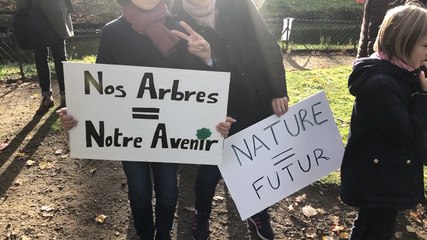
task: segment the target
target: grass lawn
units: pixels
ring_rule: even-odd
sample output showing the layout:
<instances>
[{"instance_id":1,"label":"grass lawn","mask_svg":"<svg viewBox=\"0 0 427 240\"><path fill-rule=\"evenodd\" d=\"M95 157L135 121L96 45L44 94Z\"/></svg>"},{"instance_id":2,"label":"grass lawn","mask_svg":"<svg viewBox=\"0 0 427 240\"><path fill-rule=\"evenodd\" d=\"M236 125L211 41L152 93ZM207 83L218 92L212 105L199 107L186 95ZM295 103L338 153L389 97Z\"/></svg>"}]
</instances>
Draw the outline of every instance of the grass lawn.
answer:
<instances>
[{"instance_id":1,"label":"grass lawn","mask_svg":"<svg viewBox=\"0 0 427 240\"><path fill-rule=\"evenodd\" d=\"M291 104L298 102L303 99L320 91L324 90L326 94L332 110L341 135L344 143L346 143L347 136L354 97L349 94L347 88L347 78L351 70L351 66L343 66L334 68L305 71L291 71L287 72L287 82L288 92L290 96Z\"/></svg>"},{"instance_id":2,"label":"grass lawn","mask_svg":"<svg viewBox=\"0 0 427 240\"><path fill-rule=\"evenodd\" d=\"M326 69L321 69L305 71L291 71L287 72L287 82L288 92L290 96L290 103L291 105L319 91L324 90L326 94L335 118L336 123L344 144L346 144L347 140L351 113L354 97L348 92L347 85L347 80L351 70L351 66L343 66ZM321 183L338 185L340 184L338 171L335 172L320 180ZM427 165L424 169L425 195L427 196Z\"/></svg>"}]
</instances>

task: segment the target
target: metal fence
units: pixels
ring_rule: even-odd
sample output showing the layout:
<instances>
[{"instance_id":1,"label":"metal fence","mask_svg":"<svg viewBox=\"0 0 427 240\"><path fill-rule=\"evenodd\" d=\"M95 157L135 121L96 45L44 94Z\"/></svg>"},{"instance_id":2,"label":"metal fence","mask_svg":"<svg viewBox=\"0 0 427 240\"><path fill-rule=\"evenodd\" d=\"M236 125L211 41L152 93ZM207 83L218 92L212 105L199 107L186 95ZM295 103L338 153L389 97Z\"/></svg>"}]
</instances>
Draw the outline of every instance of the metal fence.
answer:
<instances>
[{"instance_id":1,"label":"metal fence","mask_svg":"<svg viewBox=\"0 0 427 240\"><path fill-rule=\"evenodd\" d=\"M15 41L11 24L13 12L0 12L0 19L0 80L10 80L30 78L37 75L34 65L34 57L32 51L24 50L19 48ZM81 59L85 56L90 55L96 55L100 38L100 34L102 26L101 24L83 25L76 24L75 27L75 35L73 38L67 39L66 44L67 54L69 59Z\"/></svg>"},{"instance_id":2,"label":"metal fence","mask_svg":"<svg viewBox=\"0 0 427 240\"><path fill-rule=\"evenodd\" d=\"M266 19L267 25L276 36L284 52L307 50L327 51L340 50L355 50L358 41L360 30L360 22L354 21L322 20L294 19L289 27L289 21L284 21L282 17ZM11 24L13 12L0 12L0 80L11 79L17 79L35 76L35 72L33 56L32 52L19 49L16 44L13 35ZM101 25L75 25L75 37L67 40L67 54L70 59L81 59L85 56L90 55L95 55L98 47ZM289 38L280 40L287 26L290 31L286 33Z\"/></svg>"},{"instance_id":3,"label":"metal fence","mask_svg":"<svg viewBox=\"0 0 427 240\"><path fill-rule=\"evenodd\" d=\"M361 21L355 21L332 20L312 19L303 19L283 18L272 18L266 19L266 22L272 32L276 35L285 51L306 50L333 51L331 50L355 50L357 46L360 33Z\"/></svg>"}]
</instances>

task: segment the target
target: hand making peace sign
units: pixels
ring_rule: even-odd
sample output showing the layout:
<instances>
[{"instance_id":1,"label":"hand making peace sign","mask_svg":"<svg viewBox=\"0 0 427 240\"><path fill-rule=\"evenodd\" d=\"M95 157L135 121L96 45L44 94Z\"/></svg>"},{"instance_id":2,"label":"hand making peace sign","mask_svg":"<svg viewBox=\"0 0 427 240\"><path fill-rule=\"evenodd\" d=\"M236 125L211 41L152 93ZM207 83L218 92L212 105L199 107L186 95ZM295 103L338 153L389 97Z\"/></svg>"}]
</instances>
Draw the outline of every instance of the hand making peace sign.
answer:
<instances>
[{"instance_id":1,"label":"hand making peace sign","mask_svg":"<svg viewBox=\"0 0 427 240\"><path fill-rule=\"evenodd\" d=\"M212 60L210 44L200 35L196 32L187 24L181 20L180 24L186 31L189 35L186 34L177 30L171 30L171 32L181 39L187 40L188 47L188 51L192 54L202 59L206 64L210 62Z\"/></svg>"}]
</instances>

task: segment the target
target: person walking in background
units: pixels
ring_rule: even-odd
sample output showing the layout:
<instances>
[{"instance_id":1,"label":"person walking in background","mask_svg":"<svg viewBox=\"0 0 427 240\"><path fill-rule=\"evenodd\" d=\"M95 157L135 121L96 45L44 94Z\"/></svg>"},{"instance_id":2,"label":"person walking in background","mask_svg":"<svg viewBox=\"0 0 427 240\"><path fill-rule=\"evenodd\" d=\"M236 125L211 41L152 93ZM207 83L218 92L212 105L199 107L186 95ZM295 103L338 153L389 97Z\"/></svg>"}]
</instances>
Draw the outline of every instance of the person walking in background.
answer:
<instances>
[{"instance_id":1,"label":"person walking in background","mask_svg":"<svg viewBox=\"0 0 427 240\"><path fill-rule=\"evenodd\" d=\"M273 114L281 117L288 109L288 96L286 87L285 72L282 55L276 39L267 27L252 0L175 0L173 12L181 19L202 35L209 41L214 52L225 69L231 72L231 78L229 96L228 115L237 120L231 126L230 135L236 133ZM209 220L212 209L212 203L216 188L221 178L220 172L217 166L209 165L200 165L196 179L195 188L195 207L196 211L192 231L192 236L194 240L209 239ZM267 209L249 218L249 222L254 225L258 236L262 239L274 239L274 234L270 222L270 217Z\"/></svg>"},{"instance_id":2,"label":"person walking in background","mask_svg":"<svg viewBox=\"0 0 427 240\"><path fill-rule=\"evenodd\" d=\"M357 58L366 57L370 56L374 52L373 47L378 31L380 25L387 11L391 8L395 6L403 4L405 2L402 0L356 0L360 3L364 3L364 10L361 27L358 49L357 54Z\"/></svg>"},{"instance_id":3,"label":"person walking in background","mask_svg":"<svg viewBox=\"0 0 427 240\"><path fill-rule=\"evenodd\" d=\"M403 0L356 0L356 2L364 4L364 11L363 15L361 28L358 49L357 54L357 58L367 57L374 53L373 46L381 23L385 15L388 10L399 5L408 4L417 5L425 7L427 2L426 0L406 0L406 2Z\"/></svg>"},{"instance_id":4,"label":"person walking in background","mask_svg":"<svg viewBox=\"0 0 427 240\"><path fill-rule=\"evenodd\" d=\"M60 106L63 107L66 105L63 67L62 62L67 60L65 43L65 39L74 36L72 20L70 14L73 10L70 0L17 0L16 5L17 11L26 8L30 4L38 9L46 18L48 23L55 34L57 39L47 46L41 46L33 50L34 54L35 63L42 95L41 105L36 112L36 114L45 114L50 108L54 106L54 100L52 96L51 77L48 61L49 48L54 61L55 69L59 87L60 99Z\"/></svg>"},{"instance_id":5,"label":"person walking in background","mask_svg":"<svg viewBox=\"0 0 427 240\"><path fill-rule=\"evenodd\" d=\"M376 53L368 58L361 58L355 62L348 81L349 91L355 98L350 126L349 136L341 167L341 198L343 202L351 206L359 208L358 215L354 223L350 240L391 240L394 234L398 210L409 209L424 201L423 165L424 153L424 132L427 121L427 84L426 73L420 70L421 66L427 66L427 9L415 6L399 6L388 11L381 25L374 47Z\"/></svg>"},{"instance_id":6,"label":"person walking in background","mask_svg":"<svg viewBox=\"0 0 427 240\"><path fill-rule=\"evenodd\" d=\"M212 57L209 43L185 24L180 25L169 13L165 0L117 0L123 9L123 15L108 24L103 28L96 63L138 66L206 70L216 69L216 63ZM177 163L156 163L123 161L122 165L127 178L128 190L128 197L136 231L140 238L144 240L164 240L171 239L170 233L172 229L178 194L177 181ZM72 116L67 115L67 108L58 110L64 129L69 130L78 123ZM227 118L225 122L219 123L216 128L223 136L227 136L233 118ZM181 40L169 30L175 29L189 34L185 41ZM153 208L152 197L153 187L155 194L155 219L153 222Z\"/></svg>"}]
</instances>

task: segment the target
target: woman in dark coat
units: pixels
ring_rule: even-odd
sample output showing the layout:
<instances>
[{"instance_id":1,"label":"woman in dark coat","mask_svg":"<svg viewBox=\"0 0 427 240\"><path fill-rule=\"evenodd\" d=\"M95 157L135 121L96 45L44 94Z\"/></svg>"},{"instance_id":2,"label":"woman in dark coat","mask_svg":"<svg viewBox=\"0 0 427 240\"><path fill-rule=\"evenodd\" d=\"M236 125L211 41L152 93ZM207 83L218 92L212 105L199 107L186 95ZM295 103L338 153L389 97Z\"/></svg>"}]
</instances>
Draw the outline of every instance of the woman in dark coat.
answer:
<instances>
[{"instance_id":1,"label":"woman in dark coat","mask_svg":"<svg viewBox=\"0 0 427 240\"><path fill-rule=\"evenodd\" d=\"M231 72L231 79L229 96L228 115L236 119L230 130L231 135L273 114L280 116L286 112L288 107L288 99L283 61L280 49L274 36L267 27L252 0L175 0L174 13L208 40L216 57L220 59L221 64L226 70ZM196 199L195 204L196 214L192 232L194 240L209 238L209 219L212 208L212 202L216 187L221 177L220 171L217 166L201 165L199 169L196 180L195 189ZM250 223L254 224L256 230L261 239L273 239L274 235L267 210L266 210L249 218Z\"/></svg>"},{"instance_id":2,"label":"woman in dark coat","mask_svg":"<svg viewBox=\"0 0 427 240\"><path fill-rule=\"evenodd\" d=\"M164 0L123 0L119 2L123 7L123 15L106 25L103 29L96 63L154 67L208 70L214 69L215 65L211 56L210 44L188 27L184 29L169 13ZM128 195L135 228L141 239L146 240L152 240L155 235L155 240L164 240L171 239L170 233L172 229L178 193L177 184L177 163L159 163L123 161L122 165L127 178L128 188ZM69 130L78 123L72 116L67 115L66 109L61 109L59 113L65 129ZM171 33L172 29L182 31L186 31L192 36L186 43ZM230 122L218 124L217 129L224 137L228 133ZM153 186L156 200L155 209L155 218L153 221L153 207L152 198ZM191 45L194 49L188 49L186 44Z\"/></svg>"},{"instance_id":3,"label":"woman in dark coat","mask_svg":"<svg viewBox=\"0 0 427 240\"><path fill-rule=\"evenodd\" d=\"M344 203L359 208L359 214L354 223L350 240L390 240L394 234L397 214L399 210L413 208L419 203L424 201L423 164L424 154L424 129L427 122L427 80L424 72L419 70L421 65L427 66L427 10L416 6L398 6L387 13L379 31L375 46L376 53L368 58L362 58L355 62L352 73L349 78L349 89L351 94L355 96L355 101L352 114L349 137L341 168L341 179L342 187L341 198Z\"/></svg>"}]
</instances>

